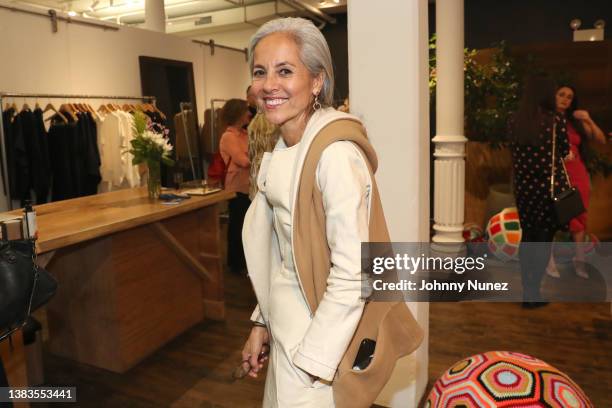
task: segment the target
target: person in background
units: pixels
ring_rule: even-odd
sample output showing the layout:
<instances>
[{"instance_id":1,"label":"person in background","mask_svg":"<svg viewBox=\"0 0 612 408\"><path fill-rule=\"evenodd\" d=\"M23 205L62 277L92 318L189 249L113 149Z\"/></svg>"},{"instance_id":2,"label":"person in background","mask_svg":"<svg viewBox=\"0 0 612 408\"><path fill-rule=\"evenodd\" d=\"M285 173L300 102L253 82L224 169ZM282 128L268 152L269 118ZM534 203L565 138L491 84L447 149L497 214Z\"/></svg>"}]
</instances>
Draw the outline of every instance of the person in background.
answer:
<instances>
[{"instance_id":1,"label":"person in background","mask_svg":"<svg viewBox=\"0 0 612 408\"><path fill-rule=\"evenodd\" d=\"M227 128L221 137L219 150L227 169L225 180L225 190L236 193L236 197L230 200L228 206L229 216L227 242L228 246L228 266L233 273L241 273L246 267L241 234L245 214L250 204L249 194L249 175L250 163L248 155L248 135L244 128L251 121L251 115L246 101L241 99L230 99L224 105L222 111L222 119L227 124Z\"/></svg>"},{"instance_id":2,"label":"person in background","mask_svg":"<svg viewBox=\"0 0 612 408\"><path fill-rule=\"evenodd\" d=\"M517 112L510 119L509 127L514 175L514 185L516 201L522 230L522 238L520 248L520 261L524 301L523 306L529 308L542 306L546 304L541 297L540 292L541 280L550 257L552 241L556 231L562 226L558 225L551 196L551 186L553 143L553 134L556 132L555 155L555 185L553 189L555 195L569 188L561 162L569 153L566 129L566 118L555 110L555 85L549 78L542 76L527 78Z\"/></svg>"},{"instance_id":3,"label":"person in background","mask_svg":"<svg viewBox=\"0 0 612 408\"><path fill-rule=\"evenodd\" d=\"M579 191L584 207L588 212L590 192L590 178L581 153L582 148L588 139L606 144L606 135L591 118L587 110L578 110L578 100L575 88L566 84L557 87L555 97L556 111L567 120L567 133L570 146L570 152L564 161L571 185ZM587 280L589 276L585 269L584 260L584 248L582 244L585 240L587 221L587 213L586 211L569 222L569 229L572 235L572 239L577 243L574 263L576 275ZM560 276L552 253L546 270L548 275L556 278Z\"/></svg>"},{"instance_id":4,"label":"person in background","mask_svg":"<svg viewBox=\"0 0 612 408\"><path fill-rule=\"evenodd\" d=\"M251 113L252 118L254 118L258 112L256 103L256 99L252 92L251 91L252 86L250 84L247 88L246 92L248 108L250 113Z\"/></svg>"}]
</instances>

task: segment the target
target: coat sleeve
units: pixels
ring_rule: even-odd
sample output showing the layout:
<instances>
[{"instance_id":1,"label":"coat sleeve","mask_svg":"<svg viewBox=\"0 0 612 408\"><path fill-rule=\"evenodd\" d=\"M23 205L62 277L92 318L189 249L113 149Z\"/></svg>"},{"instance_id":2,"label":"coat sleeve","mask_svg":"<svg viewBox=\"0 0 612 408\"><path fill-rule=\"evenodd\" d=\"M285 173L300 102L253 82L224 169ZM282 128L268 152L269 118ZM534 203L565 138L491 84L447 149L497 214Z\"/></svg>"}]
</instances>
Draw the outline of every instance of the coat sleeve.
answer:
<instances>
[{"instance_id":1,"label":"coat sleeve","mask_svg":"<svg viewBox=\"0 0 612 408\"><path fill-rule=\"evenodd\" d=\"M361 298L361 241L368 241L368 212L371 183L369 172L361 154L351 142L343 141L333 143L325 149L317 167L317 182L322 194L326 220L326 233L329 247L331 251L331 268L327 283L327 288L305 335L293 356L293 363L312 375L331 381L352 337L363 312L364 302Z\"/></svg>"},{"instance_id":2,"label":"coat sleeve","mask_svg":"<svg viewBox=\"0 0 612 408\"><path fill-rule=\"evenodd\" d=\"M251 315L250 320L253 322L257 322L262 324L266 324L266 323L261 312L258 304L255 308Z\"/></svg>"}]
</instances>

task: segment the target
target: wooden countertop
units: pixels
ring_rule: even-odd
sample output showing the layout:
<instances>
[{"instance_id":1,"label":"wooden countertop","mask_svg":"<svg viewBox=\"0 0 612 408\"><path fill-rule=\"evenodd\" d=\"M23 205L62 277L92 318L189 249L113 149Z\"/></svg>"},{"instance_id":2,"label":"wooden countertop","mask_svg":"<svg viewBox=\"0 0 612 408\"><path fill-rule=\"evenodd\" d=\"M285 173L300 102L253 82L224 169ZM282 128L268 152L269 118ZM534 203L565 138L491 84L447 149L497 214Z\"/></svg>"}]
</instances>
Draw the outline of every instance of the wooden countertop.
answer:
<instances>
[{"instance_id":1,"label":"wooden countertop","mask_svg":"<svg viewBox=\"0 0 612 408\"><path fill-rule=\"evenodd\" d=\"M148 200L146 187L122 190L90 196L39 205L34 207L37 214L39 237L37 243L40 254L78 243L132 228L138 226L162 220L233 198L235 193L223 191L204 196L193 196L177 205L165 205L158 201ZM15 210L1 215L19 215L23 214L22 210Z\"/></svg>"}]
</instances>

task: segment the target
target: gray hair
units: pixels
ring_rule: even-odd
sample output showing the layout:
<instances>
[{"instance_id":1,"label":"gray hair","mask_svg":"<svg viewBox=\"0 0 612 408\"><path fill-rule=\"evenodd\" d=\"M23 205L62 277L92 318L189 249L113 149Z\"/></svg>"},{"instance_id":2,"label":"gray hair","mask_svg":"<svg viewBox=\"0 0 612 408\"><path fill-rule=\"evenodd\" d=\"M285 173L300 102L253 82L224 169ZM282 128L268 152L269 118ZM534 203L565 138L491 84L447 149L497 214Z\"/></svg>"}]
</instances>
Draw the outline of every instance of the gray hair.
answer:
<instances>
[{"instance_id":1,"label":"gray hair","mask_svg":"<svg viewBox=\"0 0 612 408\"><path fill-rule=\"evenodd\" d=\"M254 51L257 45L262 39L271 34L282 32L290 34L295 40L300 50L300 58L302 62L313 76L323 73L323 85L320 94L319 102L324 106L331 106L333 102L334 82L334 76L332 60L328 45L320 30L309 20L302 18L294 18L290 17L272 20L261 26L251 38L248 50L249 52L249 65L252 73Z\"/></svg>"}]
</instances>

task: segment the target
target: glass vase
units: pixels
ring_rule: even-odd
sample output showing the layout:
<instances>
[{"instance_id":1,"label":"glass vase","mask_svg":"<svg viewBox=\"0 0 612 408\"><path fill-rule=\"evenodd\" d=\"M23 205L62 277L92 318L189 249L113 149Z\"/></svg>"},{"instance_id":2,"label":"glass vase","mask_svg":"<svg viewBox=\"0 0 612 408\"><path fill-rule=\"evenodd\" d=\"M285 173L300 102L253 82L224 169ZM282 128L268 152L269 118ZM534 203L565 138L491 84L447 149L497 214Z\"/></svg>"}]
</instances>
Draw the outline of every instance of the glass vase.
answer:
<instances>
[{"instance_id":1,"label":"glass vase","mask_svg":"<svg viewBox=\"0 0 612 408\"><path fill-rule=\"evenodd\" d=\"M161 176L160 161L150 160L152 161L147 161L148 171L148 178L147 183L148 195L150 199L158 199L161 192Z\"/></svg>"}]
</instances>

